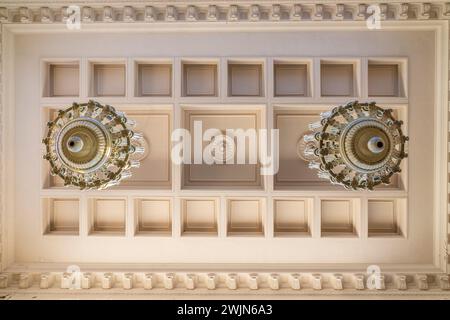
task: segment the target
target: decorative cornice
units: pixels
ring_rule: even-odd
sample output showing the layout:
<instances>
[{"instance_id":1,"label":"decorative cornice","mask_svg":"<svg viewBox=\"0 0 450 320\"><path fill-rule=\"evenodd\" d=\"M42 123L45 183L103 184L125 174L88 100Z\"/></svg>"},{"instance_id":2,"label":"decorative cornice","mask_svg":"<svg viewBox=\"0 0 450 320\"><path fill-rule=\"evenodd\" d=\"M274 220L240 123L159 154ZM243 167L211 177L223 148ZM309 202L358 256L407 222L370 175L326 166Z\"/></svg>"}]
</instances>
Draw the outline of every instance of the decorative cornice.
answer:
<instances>
[{"instance_id":1,"label":"decorative cornice","mask_svg":"<svg viewBox=\"0 0 450 320\"><path fill-rule=\"evenodd\" d=\"M369 6L376 6L379 10L380 20L411 20L450 19L450 2L441 1L408 3L402 2L380 2L366 1L366 3L360 3L353 1L344 1L340 3L325 1L312 1L300 4L292 2L259 1L257 5L248 1L232 2L226 1L214 2L196 1L187 2L174 1L164 2L158 2L152 1L143 3L139 1L135 2L105 3L101 1L84 1L80 4L81 22L101 22L105 23L116 22L184 22L229 21L250 22L311 21L340 21L363 20L370 16L374 11L368 10ZM14 3L4 2L0 8L0 23L61 23L67 21L67 9L69 4L65 1L53 2L41 5L38 1L18 1Z\"/></svg>"},{"instance_id":2,"label":"decorative cornice","mask_svg":"<svg viewBox=\"0 0 450 320\"><path fill-rule=\"evenodd\" d=\"M312 290L316 294L335 292L337 294L357 293L362 294L398 294L405 291L416 292L423 294L441 292L445 294L449 293L450 286L448 274L404 274L387 273L370 275L359 273L321 273L253 272L247 273L225 272L209 272L195 273L191 271L183 272L124 272L98 271L75 274L64 272L40 272L4 273L0 274L0 292L10 292L19 289L29 290L44 289L62 290L69 289L94 289L153 290L157 292L164 290L184 291L189 290L207 290L211 292L223 293L225 291L270 291L282 294L288 292L302 294L310 294Z\"/></svg>"}]
</instances>

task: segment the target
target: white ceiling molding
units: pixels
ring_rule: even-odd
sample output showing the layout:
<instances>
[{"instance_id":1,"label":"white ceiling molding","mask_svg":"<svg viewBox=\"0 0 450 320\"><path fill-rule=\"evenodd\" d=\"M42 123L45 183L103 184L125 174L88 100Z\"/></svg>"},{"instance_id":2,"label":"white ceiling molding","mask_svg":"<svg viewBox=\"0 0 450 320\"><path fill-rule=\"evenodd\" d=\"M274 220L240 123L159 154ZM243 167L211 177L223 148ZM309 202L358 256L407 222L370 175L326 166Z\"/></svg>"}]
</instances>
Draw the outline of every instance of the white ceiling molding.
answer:
<instances>
[{"instance_id":1,"label":"white ceiling molding","mask_svg":"<svg viewBox=\"0 0 450 320\"><path fill-rule=\"evenodd\" d=\"M173 1L164 2L148 1L117 2L113 1L83 1L75 4L67 1L48 1L44 3L40 1L27 1L3 2L0 8L0 23L60 23L65 22L67 5L80 5L82 22L204 22L225 21L248 22L264 22L271 21L275 23L285 21L340 21L363 20L371 15L367 10L369 6L374 5L380 7L380 20L417 20L450 19L450 2L440 1L419 2L415 3L393 2L385 3L381 2L367 1L363 4L355 1L345 1L337 3L333 1L310 1L301 4L292 2L260 1L256 4L249 1L243 1L230 3L230 1L192 1L187 2Z\"/></svg>"},{"instance_id":2,"label":"white ceiling molding","mask_svg":"<svg viewBox=\"0 0 450 320\"><path fill-rule=\"evenodd\" d=\"M192 290L205 291L209 294L221 294L227 292L239 295L258 292L282 295L304 294L323 295L348 294L388 296L394 294L432 295L448 293L450 287L448 274L426 274L386 273L369 275L358 273L327 272L323 273L309 273L283 272L277 273L257 272L241 272L231 273L214 271L197 273L187 270L172 272L134 272L130 271L118 272L84 272L79 274L80 294L87 289L94 289L105 291L111 290L117 292L134 289L134 291L155 295L171 292L187 293ZM17 273L0 273L0 289L6 289L10 292L17 290L23 293L28 291L33 292L40 289L47 289L54 293L72 289L75 282L72 274L57 272L21 272Z\"/></svg>"}]
</instances>

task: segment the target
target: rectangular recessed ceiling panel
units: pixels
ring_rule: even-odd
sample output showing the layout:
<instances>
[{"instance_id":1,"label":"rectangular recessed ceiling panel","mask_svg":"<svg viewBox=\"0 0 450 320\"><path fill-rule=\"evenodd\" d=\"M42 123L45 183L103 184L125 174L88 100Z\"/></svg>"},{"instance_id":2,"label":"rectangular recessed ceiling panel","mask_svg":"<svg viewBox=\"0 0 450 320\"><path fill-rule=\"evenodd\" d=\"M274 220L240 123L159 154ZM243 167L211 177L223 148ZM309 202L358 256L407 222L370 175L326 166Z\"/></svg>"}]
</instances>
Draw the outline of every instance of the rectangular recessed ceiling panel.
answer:
<instances>
[{"instance_id":1,"label":"rectangular recessed ceiling panel","mask_svg":"<svg viewBox=\"0 0 450 320\"><path fill-rule=\"evenodd\" d=\"M230 187L234 186L244 188L261 188L262 181L259 172L259 164L250 164L249 149L244 147L244 164L238 164L238 151L237 147L238 141L232 137L234 145L226 145L225 148L233 148L230 152L235 156L231 159L234 164L227 164L225 158L219 158L224 164L194 164L195 159L192 157L192 164L185 164L183 167L183 183L185 188L194 187ZM189 132L194 133L195 123L201 124L203 132L209 129L216 129L220 131L222 135L227 135L226 129L247 131L248 130L257 129L261 127L261 110L236 111L232 111L221 108L217 110L196 110L186 109L183 111L184 115L184 127L189 129ZM257 142L258 137L250 132L242 143L248 146L250 139L256 138L253 141ZM209 143L203 140L203 151ZM194 148L194 141L195 137L192 135L192 148ZM253 146L257 147L257 143Z\"/></svg>"},{"instance_id":2,"label":"rectangular recessed ceiling panel","mask_svg":"<svg viewBox=\"0 0 450 320\"><path fill-rule=\"evenodd\" d=\"M355 95L354 92L355 88L354 79L354 64L343 64L325 63L321 63L321 96L346 96L351 97Z\"/></svg>"},{"instance_id":3,"label":"rectangular recessed ceiling panel","mask_svg":"<svg viewBox=\"0 0 450 320\"><path fill-rule=\"evenodd\" d=\"M198 63L194 64L185 63L183 66L183 88L184 96L217 96L217 64L202 64Z\"/></svg>"},{"instance_id":4,"label":"rectangular recessed ceiling panel","mask_svg":"<svg viewBox=\"0 0 450 320\"><path fill-rule=\"evenodd\" d=\"M264 216L262 200L258 199L229 199L227 204L228 206L228 234L237 236L250 235L258 235L262 236L264 231L263 224L263 214Z\"/></svg>"},{"instance_id":5,"label":"rectangular recessed ceiling panel","mask_svg":"<svg viewBox=\"0 0 450 320\"><path fill-rule=\"evenodd\" d=\"M274 96L308 96L308 79L307 64L291 64L285 63L283 64L279 63L274 65L274 92Z\"/></svg>"},{"instance_id":6,"label":"rectangular recessed ceiling panel","mask_svg":"<svg viewBox=\"0 0 450 320\"><path fill-rule=\"evenodd\" d=\"M217 204L215 199L183 199L182 202L183 234L195 234L199 235L204 234L217 234Z\"/></svg>"},{"instance_id":7,"label":"rectangular recessed ceiling panel","mask_svg":"<svg viewBox=\"0 0 450 320\"><path fill-rule=\"evenodd\" d=\"M375 97L378 96L399 96L399 66L396 64L369 64L368 68L369 76L368 75L369 83L369 96Z\"/></svg>"},{"instance_id":8,"label":"rectangular recessed ceiling panel","mask_svg":"<svg viewBox=\"0 0 450 320\"><path fill-rule=\"evenodd\" d=\"M126 210L126 204L125 200L121 199L90 199L91 231L92 234L98 233L125 234Z\"/></svg>"},{"instance_id":9,"label":"rectangular recessed ceiling panel","mask_svg":"<svg viewBox=\"0 0 450 320\"><path fill-rule=\"evenodd\" d=\"M310 199L274 199L274 229L275 235L286 235L298 233L310 234L311 215L310 208Z\"/></svg>"},{"instance_id":10,"label":"rectangular recessed ceiling panel","mask_svg":"<svg viewBox=\"0 0 450 320\"><path fill-rule=\"evenodd\" d=\"M262 82L263 80L262 65L258 64L230 63L228 67L229 87L229 96L263 96L263 87Z\"/></svg>"},{"instance_id":11,"label":"rectangular recessed ceiling panel","mask_svg":"<svg viewBox=\"0 0 450 320\"><path fill-rule=\"evenodd\" d=\"M168 64L148 64L140 63L136 65L138 69L137 88L137 96L172 96L172 65Z\"/></svg>"},{"instance_id":12,"label":"rectangular recessed ceiling panel","mask_svg":"<svg viewBox=\"0 0 450 320\"><path fill-rule=\"evenodd\" d=\"M136 199L135 204L136 215L135 219L137 224L136 229L136 234L165 234L170 235L172 227L172 207L170 199L158 198L143 199Z\"/></svg>"},{"instance_id":13,"label":"rectangular recessed ceiling panel","mask_svg":"<svg viewBox=\"0 0 450 320\"><path fill-rule=\"evenodd\" d=\"M274 127L279 130L279 139L284 142L280 144L279 153L279 170L275 177L275 188L299 188L307 186L318 186L330 187L330 184L322 179L319 179L316 172L308 168L308 162L302 158L302 154L303 136L309 132L308 125L320 119L319 112L307 110L289 108L284 110L280 109L275 109L274 116Z\"/></svg>"},{"instance_id":14,"label":"rectangular recessed ceiling panel","mask_svg":"<svg viewBox=\"0 0 450 320\"><path fill-rule=\"evenodd\" d=\"M60 64L47 64L47 68L49 68L48 84L48 96L53 97L75 97L79 95L80 68L78 63L74 64L70 63L62 63Z\"/></svg>"},{"instance_id":15,"label":"rectangular recessed ceiling panel","mask_svg":"<svg viewBox=\"0 0 450 320\"><path fill-rule=\"evenodd\" d=\"M145 151L143 158L140 161L140 167L133 169L134 174L131 178L124 180L118 188L122 186L126 187L147 188L158 188L169 189L171 186L171 158L170 154L171 150L172 110L162 110L154 109L152 110L125 110L127 116L136 122L135 131L143 134Z\"/></svg>"},{"instance_id":16,"label":"rectangular recessed ceiling panel","mask_svg":"<svg viewBox=\"0 0 450 320\"><path fill-rule=\"evenodd\" d=\"M124 64L101 64L93 63L92 66L93 78L92 89L92 96L125 96L126 85L125 82L126 77L125 72L126 69Z\"/></svg>"},{"instance_id":17,"label":"rectangular recessed ceiling panel","mask_svg":"<svg viewBox=\"0 0 450 320\"><path fill-rule=\"evenodd\" d=\"M355 211L355 200L321 200L321 231L323 236L330 235L328 236L339 235L356 235L357 225L359 222L359 214L361 213Z\"/></svg>"},{"instance_id":18,"label":"rectangular recessed ceiling panel","mask_svg":"<svg viewBox=\"0 0 450 320\"><path fill-rule=\"evenodd\" d=\"M44 234L55 234L59 233L64 234L79 234L79 219L80 221L79 203L79 199L61 198L44 198L43 202Z\"/></svg>"}]
</instances>

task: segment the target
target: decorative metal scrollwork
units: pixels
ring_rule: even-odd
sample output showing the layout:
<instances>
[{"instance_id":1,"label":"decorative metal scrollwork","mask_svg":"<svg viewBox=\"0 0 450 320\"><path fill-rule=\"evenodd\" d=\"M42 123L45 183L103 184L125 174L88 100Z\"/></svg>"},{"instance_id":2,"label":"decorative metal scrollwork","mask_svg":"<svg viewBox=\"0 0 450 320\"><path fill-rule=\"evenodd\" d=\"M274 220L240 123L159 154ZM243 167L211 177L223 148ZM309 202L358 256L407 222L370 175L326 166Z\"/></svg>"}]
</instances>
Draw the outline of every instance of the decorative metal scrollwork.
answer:
<instances>
[{"instance_id":1,"label":"decorative metal scrollwork","mask_svg":"<svg viewBox=\"0 0 450 320\"><path fill-rule=\"evenodd\" d=\"M310 132L303 136L303 141L299 146L303 151L304 155L303 159L309 160L309 168L318 170L318 176L329 180L334 184L338 184L352 190L365 189L371 190L379 184L389 184L392 176L401 171L400 163L407 155L405 151L405 143L410 139L403 134L401 127L403 122L395 119L392 114L392 110L379 107L375 102L369 103L359 103L355 101L343 106L336 107L329 111L321 113L321 120L309 125Z\"/></svg>"},{"instance_id":2,"label":"decorative metal scrollwork","mask_svg":"<svg viewBox=\"0 0 450 320\"><path fill-rule=\"evenodd\" d=\"M82 104L75 103L66 110L60 110L55 120L48 122L48 130L47 135L42 141L45 145L46 152L43 158L49 161L52 175L62 177L65 186L73 186L83 189L103 189L118 184L123 179L131 177L131 168L139 167L140 163L133 155L143 154L145 151L142 134L134 132L132 129L135 125L134 121L126 117L124 113L116 110L111 106L107 105L104 106L94 101Z\"/></svg>"}]
</instances>

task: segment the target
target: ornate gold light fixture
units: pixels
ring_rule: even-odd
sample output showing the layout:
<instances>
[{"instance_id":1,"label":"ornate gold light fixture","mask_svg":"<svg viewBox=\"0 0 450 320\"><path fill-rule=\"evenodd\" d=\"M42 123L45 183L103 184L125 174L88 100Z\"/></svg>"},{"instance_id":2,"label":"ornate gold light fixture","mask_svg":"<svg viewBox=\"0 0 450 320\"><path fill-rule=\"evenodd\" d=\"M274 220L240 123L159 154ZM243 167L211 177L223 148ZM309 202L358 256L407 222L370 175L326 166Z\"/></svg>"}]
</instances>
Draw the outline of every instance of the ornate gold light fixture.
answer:
<instances>
[{"instance_id":1,"label":"ornate gold light fixture","mask_svg":"<svg viewBox=\"0 0 450 320\"><path fill-rule=\"evenodd\" d=\"M365 189L372 190L377 184L390 184L390 178L395 174L401 171L400 166L401 160L408 156L405 152L405 144L408 139L403 133L401 127L403 122L395 119L392 114L392 110L379 107L375 102L369 103L359 103L355 101L344 106L340 106L321 114L321 120L309 125L311 132L304 135L301 146L305 160L309 161L309 167L318 170L318 177L329 179L332 183L341 185L348 189Z\"/></svg>"},{"instance_id":2,"label":"ornate gold light fixture","mask_svg":"<svg viewBox=\"0 0 450 320\"><path fill-rule=\"evenodd\" d=\"M51 168L51 174L63 178L65 186L75 186L81 189L103 189L118 184L123 179L131 176L130 168L139 167L140 162L131 155L143 154L145 151L142 133L137 133L132 130L135 124L133 120L127 118L123 112L116 111L113 107L108 105L104 106L94 101L82 104L74 103L69 109L59 110L58 115L54 121L48 122L48 134L42 141L45 145L46 150L44 158L49 161Z\"/></svg>"}]
</instances>

